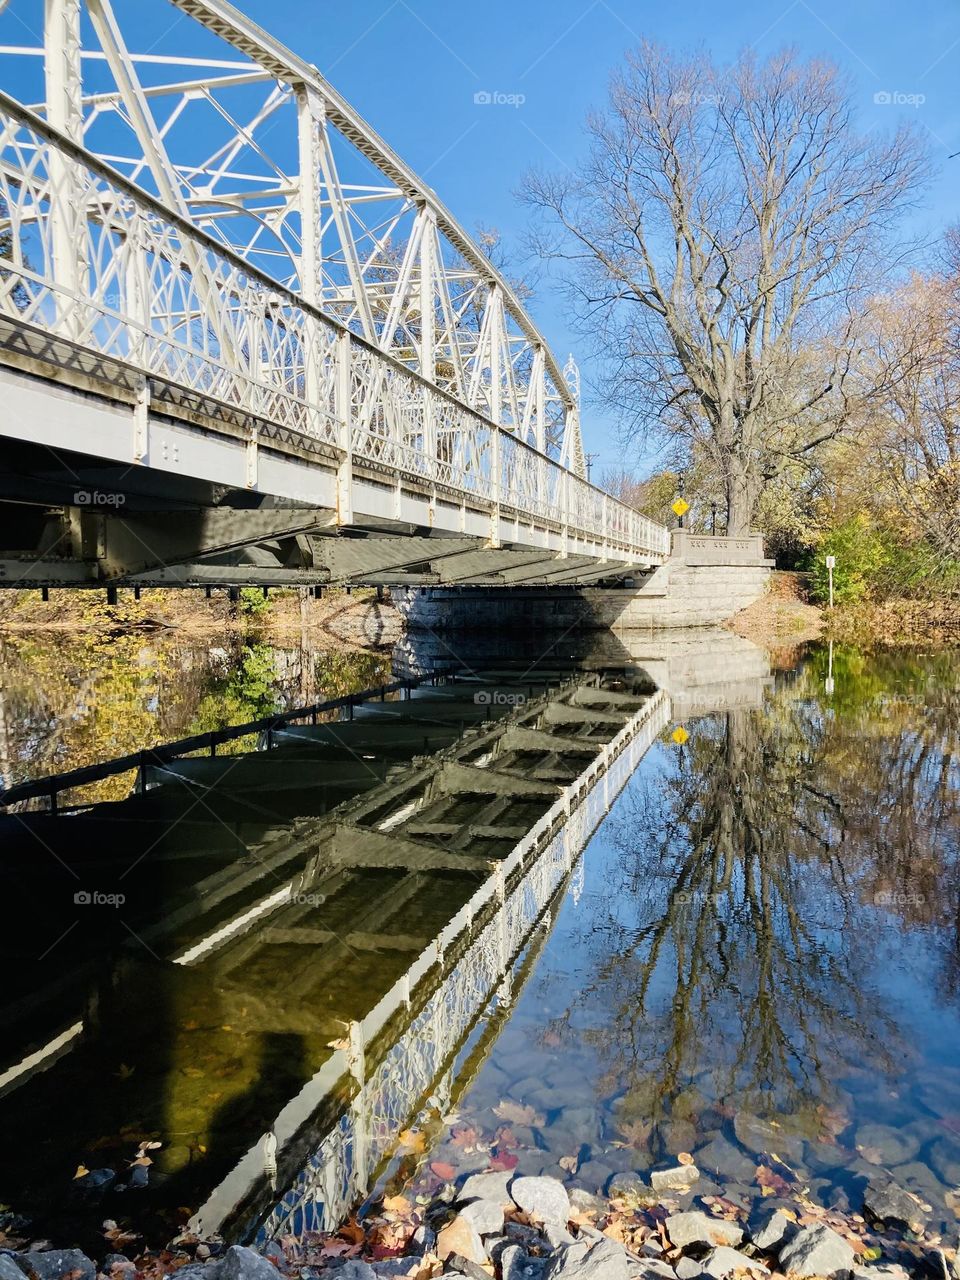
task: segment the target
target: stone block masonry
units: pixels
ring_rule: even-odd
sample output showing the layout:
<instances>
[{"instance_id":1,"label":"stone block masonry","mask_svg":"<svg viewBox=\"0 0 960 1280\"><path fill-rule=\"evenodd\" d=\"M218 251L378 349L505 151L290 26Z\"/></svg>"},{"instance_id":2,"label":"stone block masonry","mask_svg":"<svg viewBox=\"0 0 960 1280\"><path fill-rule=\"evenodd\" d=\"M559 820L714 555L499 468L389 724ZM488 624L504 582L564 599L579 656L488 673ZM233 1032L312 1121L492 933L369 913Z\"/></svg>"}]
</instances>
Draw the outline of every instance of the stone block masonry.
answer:
<instances>
[{"instance_id":1,"label":"stone block masonry","mask_svg":"<svg viewBox=\"0 0 960 1280\"><path fill-rule=\"evenodd\" d=\"M486 629L516 633L567 628L633 630L715 626L751 604L765 592L774 561L763 558L762 534L751 534L741 538L709 537L675 529L670 559L631 587L526 587L500 588L494 585L454 588L401 589L393 592L393 600L410 627L427 627L435 631L476 631Z\"/></svg>"}]
</instances>

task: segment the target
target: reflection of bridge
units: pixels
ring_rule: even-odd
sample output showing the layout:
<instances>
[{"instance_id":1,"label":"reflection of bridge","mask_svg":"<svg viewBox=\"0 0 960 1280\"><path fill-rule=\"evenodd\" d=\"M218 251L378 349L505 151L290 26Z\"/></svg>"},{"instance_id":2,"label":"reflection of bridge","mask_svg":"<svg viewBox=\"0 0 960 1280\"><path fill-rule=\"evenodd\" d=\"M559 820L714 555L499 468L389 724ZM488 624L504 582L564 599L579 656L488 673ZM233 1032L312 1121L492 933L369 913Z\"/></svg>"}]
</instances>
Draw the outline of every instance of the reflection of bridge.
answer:
<instances>
[{"instance_id":1,"label":"reflection of bridge","mask_svg":"<svg viewBox=\"0 0 960 1280\"><path fill-rule=\"evenodd\" d=\"M36 899L30 883L43 884L43 920L24 912L5 932L4 1020L17 1058L0 1064L0 1166L17 1172L16 1198L50 1183L49 1155L24 1127L42 1112L72 1161L123 1167L103 1141L135 1113L146 1130L173 1135L158 1156L151 1205L199 1204L203 1229L332 1219L361 1192L428 1096L460 1087L451 1074L454 1058L572 867L586 840L668 715L668 700L640 674L512 671L498 666L356 705L277 724L250 755L156 757L145 765L146 790L66 816L33 811L3 819L5 891ZM126 896L116 914L74 903L78 886ZM277 1207L261 1135L267 1126L276 1140L277 1184L294 1189ZM104 1066L121 1061L130 1073L122 1097L98 1086ZM90 1100L80 1114L71 1102L80 1091ZM194 1135L188 1160L183 1135Z\"/></svg>"},{"instance_id":2,"label":"reflection of bridge","mask_svg":"<svg viewBox=\"0 0 960 1280\"><path fill-rule=\"evenodd\" d=\"M132 53L111 0L8 0L0 5L0 33L44 28L43 49L2 46L3 81L20 99L0 95L0 425L5 466L0 495L0 580L28 584L421 582L614 583L666 559L667 533L585 480L575 367L561 370L510 285L426 186L316 72L223 0L172 0L194 22L176 28L176 55ZM203 54L182 51L190 28ZM213 36L229 46L212 59Z\"/></svg>"}]
</instances>

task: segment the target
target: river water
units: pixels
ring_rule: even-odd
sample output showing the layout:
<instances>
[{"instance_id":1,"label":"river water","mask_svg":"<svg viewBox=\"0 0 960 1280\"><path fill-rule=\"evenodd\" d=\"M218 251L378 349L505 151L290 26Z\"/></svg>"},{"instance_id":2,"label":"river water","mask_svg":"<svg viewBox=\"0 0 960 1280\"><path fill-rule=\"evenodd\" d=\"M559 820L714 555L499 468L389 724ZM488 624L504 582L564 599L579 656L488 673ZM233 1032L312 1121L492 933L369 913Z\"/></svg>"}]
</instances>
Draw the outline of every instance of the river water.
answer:
<instances>
[{"instance_id":1,"label":"river water","mask_svg":"<svg viewBox=\"0 0 960 1280\"><path fill-rule=\"evenodd\" d=\"M97 820L25 814L4 820L4 1043L0 1069L0 1201L33 1217L40 1230L86 1241L108 1215L160 1242L186 1223L260 1240L326 1223L375 1187L395 1189L427 1161L439 1173L493 1166L550 1173L593 1192L690 1151L704 1176L727 1192L752 1185L760 1150L779 1158L822 1204L855 1207L863 1179L882 1166L931 1205L933 1221L955 1224L960 1167L960 654L809 648L778 669L731 638L732 654L669 652L555 658L541 686L527 664L497 678L556 728L568 746L535 773L508 754L518 785L549 776L555 792L570 784L563 821L484 912L456 925L478 882L459 875L450 859L483 846L502 858L549 803L530 792L512 797L509 821L470 782L479 754L446 768L456 785L419 812L420 825L381 805L377 830L411 842L437 839L444 855L431 871L384 862L324 868L324 891L283 921L257 905L279 873L265 818L198 797L154 821L126 908L89 912L78 925L63 901L108 845L132 838L124 817L131 777L105 779L87 799L110 802ZM0 648L0 764L5 785L383 682L412 655L202 647L125 638L81 648L18 640ZM204 905L202 956L189 907L226 869L251 884L239 907ZM385 1012L348 1079L331 1066L379 1002ZM288 764L282 829L298 831L311 806ZM409 983L411 957L440 938L447 949L429 975ZM260 1135L281 1135L276 1169ZM604 769L578 785L595 749ZM593 744L578 756L574 728Z\"/></svg>"}]
</instances>

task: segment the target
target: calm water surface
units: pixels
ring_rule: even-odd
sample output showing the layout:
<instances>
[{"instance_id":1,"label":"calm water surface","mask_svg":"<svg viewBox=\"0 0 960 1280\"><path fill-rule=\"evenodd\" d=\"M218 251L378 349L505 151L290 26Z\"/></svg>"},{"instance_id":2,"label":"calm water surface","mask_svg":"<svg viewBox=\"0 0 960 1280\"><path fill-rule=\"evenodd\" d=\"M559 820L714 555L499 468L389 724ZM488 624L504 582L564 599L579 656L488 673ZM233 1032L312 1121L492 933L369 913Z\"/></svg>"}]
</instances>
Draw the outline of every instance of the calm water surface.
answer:
<instances>
[{"instance_id":1,"label":"calm water surface","mask_svg":"<svg viewBox=\"0 0 960 1280\"><path fill-rule=\"evenodd\" d=\"M723 1188L753 1183L757 1151L775 1152L823 1203L843 1206L879 1165L933 1205L933 1218L952 1225L960 1174L960 654L902 652L869 657L848 649L816 649L757 693L756 703L687 720L688 741L675 744L672 720L615 801L519 965L513 991L483 1010L463 1057L458 1090L434 1108L429 1159L472 1170L493 1158L526 1172L547 1171L595 1192L619 1172L644 1170L684 1151ZM123 1000L105 1010L95 1036L0 1098L0 1200L31 1212L61 1211L75 1170L131 1157L145 1137L161 1141L151 1186L170 1179L191 1209L236 1157L224 1133L258 1132L316 1068L339 1024L323 1021L323 1007L363 1014L369 992L408 963L395 952L379 952L348 965L292 968L285 952L259 951L241 979L237 961L200 976L142 954L124 960ZM81 651L22 641L2 646L2 771L8 781L90 762L163 740L381 682L389 657L271 650L261 646L212 650L124 640ZM409 892L403 914L410 934L432 937L446 919L442 884ZM362 911L386 873L373 871L336 904L338 929ZM137 1190L108 1203L111 1216L138 1219ZM391 1167L396 1181L411 1172L410 1159ZM163 1223L178 1222L169 1202L158 1210ZM69 941L59 961L69 971Z\"/></svg>"}]
</instances>

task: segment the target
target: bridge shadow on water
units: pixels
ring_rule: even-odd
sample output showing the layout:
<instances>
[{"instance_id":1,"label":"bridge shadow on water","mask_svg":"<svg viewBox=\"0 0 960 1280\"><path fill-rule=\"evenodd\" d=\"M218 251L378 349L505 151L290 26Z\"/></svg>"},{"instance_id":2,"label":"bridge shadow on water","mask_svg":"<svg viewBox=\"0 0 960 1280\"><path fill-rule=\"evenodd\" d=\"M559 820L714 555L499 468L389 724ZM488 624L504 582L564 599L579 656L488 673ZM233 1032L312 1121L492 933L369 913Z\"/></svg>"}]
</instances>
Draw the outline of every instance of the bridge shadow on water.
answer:
<instances>
[{"instance_id":1,"label":"bridge shadow on water","mask_svg":"<svg viewBox=\"0 0 960 1280\"><path fill-rule=\"evenodd\" d=\"M500 997L522 987L589 836L668 720L727 705L758 705L768 676L763 654L731 635L561 638L548 654L478 652L465 662L434 636L409 634L394 654L395 670L410 678L438 672L415 688L277 729L244 755L181 758L145 768L141 790L118 802L53 815L30 810L1 817L6 925L1 940L6 978L0 1003L7 1036L0 1068L0 1199L34 1216L36 1227L102 1250L102 1219L132 1220L151 1243L163 1243L184 1226L248 1237L335 1223L396 1153L397 1135L428 1107L447 1109L475 1072L501 1027Z\"/></svg>"}]
</instances>

